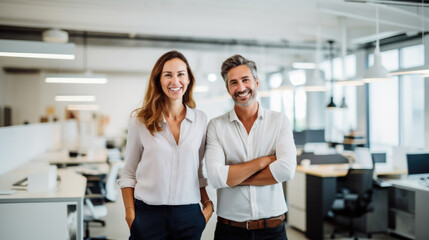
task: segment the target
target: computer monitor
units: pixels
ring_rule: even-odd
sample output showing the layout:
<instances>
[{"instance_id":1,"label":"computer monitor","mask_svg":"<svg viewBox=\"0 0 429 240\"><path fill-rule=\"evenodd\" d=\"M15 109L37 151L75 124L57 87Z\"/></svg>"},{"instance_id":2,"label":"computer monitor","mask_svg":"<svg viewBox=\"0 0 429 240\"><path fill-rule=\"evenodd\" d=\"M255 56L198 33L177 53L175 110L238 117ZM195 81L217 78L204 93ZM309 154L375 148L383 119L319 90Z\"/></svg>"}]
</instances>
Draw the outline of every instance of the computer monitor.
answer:
<instances>
[{"instance_id":1,"label":"computer monitor","mask_svg":"<svg viewBox=\"0 0 429 240\"><path fill-rule=\"evenodd\" d=\"M325 130L323 129L308 129L310 130L305 130L305 139L306 143L321 143L326 142L325 139Z\"/></svg>"},{"instance_id":2,"label":"computer monitor","mask_svg":"<svg viewBox=\"0 0 429 240\"><path fill-rule=\"evenodd\" d=\"M294 131L293 133L294 141L296 146L304 146L305 144L305 131L298 132Z\"/></svg>"},{"instance_id":3,"label":"computer monitor","mask_svg":"<svg viewBox=\"0 0 429 240\"><path fill-rule=\"evenodd\" d=\"M374 163L384 163L388 162L386 160L386 153L371 153L372 158Z\"/></svg>"},{"instance_id":4,"label":"computer monitor","mask_svg":"<svg viewBox=\"0 0 429 240\"><path fill-rule=\"evenodd\" d=\"M407 154L407 159L408 175L424 175L428 174L429 176L429 153L421 153L417 154Z\"/></svg>"},{"instance_id":5,"label":"computer monitor","mask_svg":"<svg viewBox=\"0 0 429 240\"><path fill-rule=\"evenodd\" d=\"M384 152L378 152L376 153L371 153L373 164L374 162L374 168L377 173L388 172L394 169L393 165L389 159L388 161L387 154Z\"/></svg>"}]
</instances>

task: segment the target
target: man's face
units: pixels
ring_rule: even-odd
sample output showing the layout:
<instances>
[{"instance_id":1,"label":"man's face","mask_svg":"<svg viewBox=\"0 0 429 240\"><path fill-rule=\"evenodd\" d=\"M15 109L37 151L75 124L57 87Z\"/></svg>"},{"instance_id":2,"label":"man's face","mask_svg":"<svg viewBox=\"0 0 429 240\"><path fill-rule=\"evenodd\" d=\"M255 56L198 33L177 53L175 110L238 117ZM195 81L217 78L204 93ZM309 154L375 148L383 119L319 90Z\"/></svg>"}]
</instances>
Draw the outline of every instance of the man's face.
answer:
<instances>
[{"instance_id":1,"label":"man's face","mask_svg":"<svg viewBox=\"0 0 429 240\"><path fill-rule=\"evenodd\" d=\"M227 83L227 88L228 92L231 96L236 104L240 106L247 106L251 105L254 101L256 97L256 91L259 86L259 79L254 79L254 78L249 68L245 65L240 65L240 66L230 69L227 75L228 82Z\"/></svg>"}]
</instances>

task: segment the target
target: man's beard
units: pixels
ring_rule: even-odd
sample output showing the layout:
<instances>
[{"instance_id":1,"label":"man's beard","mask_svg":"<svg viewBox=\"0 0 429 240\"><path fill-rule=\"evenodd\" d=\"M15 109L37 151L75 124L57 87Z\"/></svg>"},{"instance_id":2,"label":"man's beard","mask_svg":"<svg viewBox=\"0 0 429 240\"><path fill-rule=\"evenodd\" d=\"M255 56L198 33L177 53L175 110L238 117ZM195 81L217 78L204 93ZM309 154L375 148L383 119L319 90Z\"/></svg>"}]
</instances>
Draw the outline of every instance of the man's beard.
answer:
<instances>
[{"instance_id":1,"label":"man's beard","mask_svg":"<svg viewBox=\"0 0 429 240\"><path fill-rule=\"evenodd\" d=\"M245 107L250 105L255 101L257 94L258 93L254 90L246 89L245 91L237 92L234 94L235 98L233 98L234 102L239 106ZM238 99L239 95L248 91L251 96L247 102L245 103L241 103Z\"/></svg>"}]
</instances>

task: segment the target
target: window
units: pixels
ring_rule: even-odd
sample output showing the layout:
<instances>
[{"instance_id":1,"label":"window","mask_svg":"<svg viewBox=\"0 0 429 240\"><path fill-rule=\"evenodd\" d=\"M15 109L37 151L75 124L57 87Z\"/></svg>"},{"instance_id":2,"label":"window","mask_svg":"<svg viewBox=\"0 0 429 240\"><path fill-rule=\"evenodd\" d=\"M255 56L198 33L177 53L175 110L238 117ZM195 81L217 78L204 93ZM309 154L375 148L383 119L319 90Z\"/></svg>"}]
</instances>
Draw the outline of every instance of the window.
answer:
<instances>
[{"instance_id":1,"label":"window","mask_svg":"<svg viewBox=\"0 0 429 240\"><path fill-rule=\"evenodd\" d=\"M387 70L391 71L399 69L399 53L398 49L394 49L392 50L381 52L381 61L383 65L384 66L385 66ZM372 66L374 61L374 57L373 54L370 54L368 60L369 66Z\"/></svg>"},{"instance_id":2,"label":"window","mask_svg":"<svg viewBox=\"0 0 429 240\"><path fill-rule=\"evenodd\" d=\"M414 46L406 47L401 49L401 68L408 68L420 66L424 65L424 49L423 45L416 45Z\"/></svg>"},{"instance_id":3,"label":"window","mask_svg":"<svg viewBox=\"0 0 429 240\"><path fill-rule=\"evenodd\" d=\"M294 91L292 90L286 90L282 91L282 97L284 109L284 112L289 119L292 125L293 129L295 129L294 122L295 117L294 110Z\"/></svg>"},{"instance_id":4,"label":"window","mask_svg":"<svg viewBox=\"0 0 429 240\"><path fill-rule=\"evenodd\" d=\"M371 148L378 148L382 146L401 146L415 148L424 148L424 99L424 78L417 75L394 76L392 81L378 82L369 84L369 106L370 140ZM390 50L381 53L382 61L383 65L389 70L394 70L411 68L424 65L424 49L422 45L413 46ZM368 58L370 66L373 61L373 57L372 54Z\"/></svg>"},{"instance_id":5,"label":"window","mask_svg":"<svg viewBox=\"0 0 429 240\"><path fill-rule=\"evenodd\" d=\"M424 112L424 78L416 75L407 75L402 77L400 85L401 102L401 112L400 116L401 126L401 145L412 148L424 148Z\"/></svg>"},{"instance_id":6,"label":"window","mask_svg":"<svg viewBox=\"0 0 429 240\"><path fill-rule=\"evenodd\" d=\"M302 88L296 88L295 91L295 123L294 130L297 131L301 131L305 129L306 129L306 122L307 98L305 90Z\"/></svg>"},{"instance_id":7,"label":"window","mask_svg":"<svg viewBox=\"0 0 429 240\"><path fill-rule=\"evenodd\" d=\"M352 54L351 55L347 55L345 58L345 72L343 75L343 67L342 58L338 57L333 59L334 77L335 80L342 80L352 78L356 76L356 55ZM327 61L323 61L320 65L320 69L324 71L326 80L329 81L331 80L330 65L330 60L325 60Z\"/></svg>"},{"instance_id":8,"label":"window","mask_svg":"<svg viewBox=\"0 0 429 240\"><path fill-rule=\"evenodd\" d=\"M283 81L283 75L280 71L275 73L271 73L268 78L271 90L269 92L269 106L267 106L266 102L262 101L263 107L269 107L270 110L272 110L284 113L287 116L291 123L293 128L296 128L294 127L296 113L295 112L295 95L293 89L287 90L281 89L275 89L280 86ZM292 78L297 82L305 82L305 71L297 70L292 72ZM291 75L288 76L291 77ZM302 101L302 99L299 100Z\"/></svg>"},{"instance_id":9,"label":"window","mask_svg":"<svg viewBox=\"0 0 429 240\"><path fill-rule=\"evenodd\" d=\"M371 147L382 146L397 146L399 143L399 105L398 76L393 79L388 81L375 82L369 84L369 98L370 106L369 104L370 136L370 141Z\"/></svg>"}]
</instances>

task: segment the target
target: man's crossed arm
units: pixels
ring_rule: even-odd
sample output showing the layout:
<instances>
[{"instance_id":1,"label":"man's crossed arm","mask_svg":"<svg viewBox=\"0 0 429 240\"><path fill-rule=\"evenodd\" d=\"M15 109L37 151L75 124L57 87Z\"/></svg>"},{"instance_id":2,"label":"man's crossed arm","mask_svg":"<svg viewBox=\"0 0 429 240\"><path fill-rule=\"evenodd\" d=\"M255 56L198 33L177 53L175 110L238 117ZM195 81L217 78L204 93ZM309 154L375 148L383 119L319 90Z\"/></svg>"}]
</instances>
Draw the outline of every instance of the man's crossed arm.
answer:
<instances>
[{"instance_id":1,"label":"man's crossed arm","mask_svg":"<svg viewBox=\"0 0 429 240\"><path fill-rule=\"evenodd\" d=\"M277 182L274 178L269 168L269 166L272 162L276 161L276 156L265 156L250 161L238 164L230 165L229 167L227 183L228 187L233 187L239 185L260 185L258 186L276 184Z\"/></svg>"}]
</instances>

